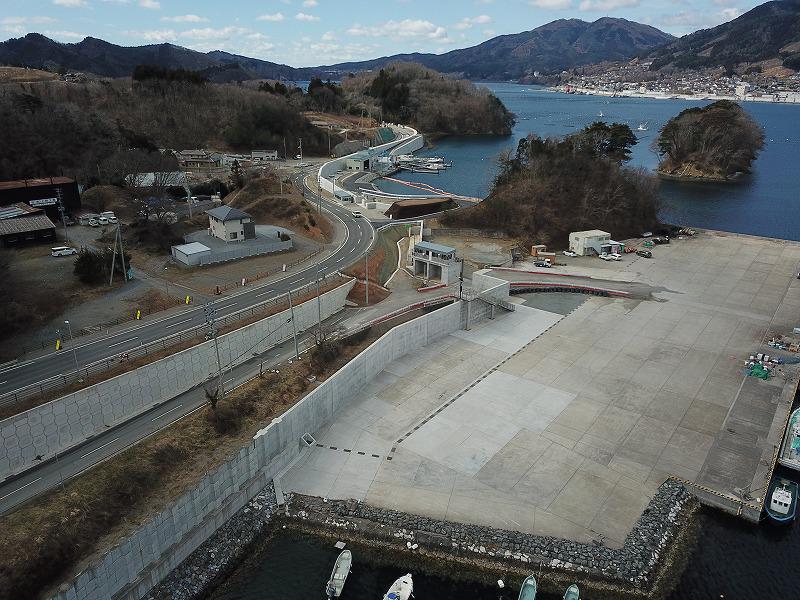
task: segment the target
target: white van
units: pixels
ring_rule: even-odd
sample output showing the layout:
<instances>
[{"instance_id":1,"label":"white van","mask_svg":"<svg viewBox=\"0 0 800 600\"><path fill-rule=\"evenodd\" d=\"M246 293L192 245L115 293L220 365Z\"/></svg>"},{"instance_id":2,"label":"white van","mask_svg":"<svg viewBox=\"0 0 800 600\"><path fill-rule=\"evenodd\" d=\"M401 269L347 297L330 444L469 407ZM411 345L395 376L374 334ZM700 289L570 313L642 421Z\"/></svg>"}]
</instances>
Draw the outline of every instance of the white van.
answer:
<instances>
[{"instance_id":1,"label":"white van","mask_svg":"<svg viewBox=\"0 0 800 600\"><path fill-rule=\"evenodd\" d=\"M100 217L104 217L109 219L112 218L116 218L115 213L112 211L106 211L100 213Z\"/></svg>"},{"instance_id":2,"label":"white van","mask_svg":"<svg viewBox=\"0 0 800 600\"><path fill-rule=\"evenodd\" d=\"M97 219L98 224L102 226L103 225L107 225L109 224L109 220L107 217L101 216Z\"/></svg>"},{"instance_id":3,"label":"white van","mask_svg":"<svg viewBox=\"0 0 800 600\"><path fill-rule=\"evenodd\" d=\"M51 256L56 257L74 255L78 253L77 249L70 247L62 246L60 247L55 247L51 248Z\"/></svg>"},{"instance_id":4,"label":"white van","mask_svg":"<svg viewBox=\"0 0 800 600\"><path fill-rule=\"evenodd\" d=\"M355 218L359 218L363 217L363 215L361 211L355 210L353 211L352 212L352 216Z\"/></svg>"}]
</instances>

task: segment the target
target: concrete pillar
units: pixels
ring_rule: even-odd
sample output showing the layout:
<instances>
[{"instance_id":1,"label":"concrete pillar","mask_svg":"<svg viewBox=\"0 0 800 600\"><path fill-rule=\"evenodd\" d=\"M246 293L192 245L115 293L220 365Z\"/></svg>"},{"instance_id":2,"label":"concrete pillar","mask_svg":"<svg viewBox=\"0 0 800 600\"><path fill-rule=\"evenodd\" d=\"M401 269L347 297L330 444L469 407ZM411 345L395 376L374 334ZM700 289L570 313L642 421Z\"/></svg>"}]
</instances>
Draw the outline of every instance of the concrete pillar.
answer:
<instances>
[{"instance_id":1,"label":"concrete pillar","mask_svg":"<svg viewBox=\"0 0 800 600\"><path fill-rule=\"evenodd\" d=\"M489 318L493 320L495 317L495 312L496 306L493 304L491 304L490 307L490 314Z\"/></svg>"},{"instance_id":2,"label":"concrete pillar","mask_svg":"<svg viewBox=\"0 0 800 600\"><path fill-rule=\"evenodd\" d=\"M471 328L470 324L471 318L471 311L472 301L467 299L466 304L466 319L465 330L469 331Z\"/></svg>"}]
</instances>

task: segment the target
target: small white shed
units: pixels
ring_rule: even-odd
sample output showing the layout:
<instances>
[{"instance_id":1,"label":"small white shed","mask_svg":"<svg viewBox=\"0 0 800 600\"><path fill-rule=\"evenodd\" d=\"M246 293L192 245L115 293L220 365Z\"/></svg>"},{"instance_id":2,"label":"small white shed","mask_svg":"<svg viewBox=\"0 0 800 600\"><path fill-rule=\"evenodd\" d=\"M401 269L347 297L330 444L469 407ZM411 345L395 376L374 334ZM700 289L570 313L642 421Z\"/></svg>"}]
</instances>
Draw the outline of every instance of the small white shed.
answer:
<instances>
[{"instance_id":1,"label":"small white shed","mask_svg":"<svg viewBox=\"0 0 800 600\"><path fill-rule=\"evenodd\" d=\"M204 258L211 256L211 249L203 244L196 242L192 242L187 244L172 246L172 255L174 259L188 266L196 266L202 263Z\"/></svg>"}]
</instances>

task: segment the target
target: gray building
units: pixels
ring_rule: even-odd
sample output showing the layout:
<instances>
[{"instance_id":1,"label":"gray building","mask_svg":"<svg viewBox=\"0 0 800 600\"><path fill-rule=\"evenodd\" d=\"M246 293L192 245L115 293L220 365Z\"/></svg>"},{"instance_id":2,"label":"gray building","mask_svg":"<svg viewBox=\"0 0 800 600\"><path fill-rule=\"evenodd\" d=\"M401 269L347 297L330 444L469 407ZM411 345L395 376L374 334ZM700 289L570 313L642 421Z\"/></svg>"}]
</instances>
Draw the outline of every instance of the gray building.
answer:
<instances>
[{"instance_id":1,"label":"gray building","mask_svg":"<svg viewBox=\"0 0 800 600\"><path fill-rule=\"evenodd\" d=\"M422 241L415 244L412 254L414 275L429 280L439 281L446 285L456 282L460 274L461 266L461 261L455 257L455 248L429 242Z\"/></svg>"},{"instance_id":2,"label":"gray building","mask_svg":"<svg viewBox=\"0 0 800 600\"><path fill-rule=\"evenodd\" d=\"M345 170L358 171L369 171L373 164L373 158L370 152L366 150L358 151L352 155L345 158Z\"/></svg>"}]
</instances>

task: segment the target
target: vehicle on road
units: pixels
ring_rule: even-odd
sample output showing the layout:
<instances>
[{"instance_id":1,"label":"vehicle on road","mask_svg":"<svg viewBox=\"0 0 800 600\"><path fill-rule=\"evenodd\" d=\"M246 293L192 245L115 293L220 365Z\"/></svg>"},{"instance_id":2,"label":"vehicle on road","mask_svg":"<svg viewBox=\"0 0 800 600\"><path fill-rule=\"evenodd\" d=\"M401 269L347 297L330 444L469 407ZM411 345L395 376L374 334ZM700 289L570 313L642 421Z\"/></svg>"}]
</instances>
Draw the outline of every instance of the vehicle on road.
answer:
<instances>
[{"instance_id":1,"label":"vehicle on road","mask_svg":"<svg viewBox=\"0 0 800 600\"><path fill-rule=\"evenodd\" d=\"M664 244L669 244L670 240L669 236L657 236L659 237L654 237L652 238L652 242L657 245Z\"/></svg>"},{"instance_id":2,"label":"vehicle on road","mask_svg":"<svg viewBox=\"0 0 800 600\"><path fill-rule=\"evenodd\" d=\"M551 268L551 264L549 260L538 260L534 262L534 266L542 268Z\"/></svg>"},{"instance_id":3,"label":"vehicle on road","mask_svg":"<svg viewBox=\"0 0 800 600\"><path fill-rule=\"evenodd\" d=\"M76 249L72 247L61 246L59 247L55 247L51 248L51 256L56 257L74 255L78 253Z\"/></svg>"},{"instance_id":4,"label":"vehicle on road","mask_svg":"<svg viewBox=\"0 0 800 600\"><path fill-rule=\"evenodd\" d=\"M648 250L639 250L635 252L638 256L646 258L652 258L653 256L652 252Z\"/></svg>"},{"instance_id":5,"label":"vehicle on road","mask_svg":"<svg viewBox=\"0 0 800 600\"><path fill-rule=\"evenodd\" d=\"M109 221L107 217L104 217L102 216L98 218L97 221L99 225L108 225L109 223Z\"/></svg>"},{"instance_id":6,"label":"vehicle on road","mask_svg":"<svg viewBox=\"0 0 800 600\"><path fill-rule=\"evenodd\" d=\"M569 250L564 250L563 253L564 256L572 257L576 257L577 255L578 254L574 252Z\"/></svg>"},{"instance_id":7,"label":"vehicle on road","mask_svg":"<svg viewBox=\"0 0 800 600\"><path fill-rule=\"evenodd\" d=\"M99 227L100 223L99 223L98 219L91 219L88 221L88 225L91 227Z\"/></svg>"},{"instance_id":8,"label":"vehicle on road","mask_svg":"<svg viewBox=\"0 0 800 600\"><path fill-rule=\"evenodd\" d=\"M363 216L362 212L357 210L356 211L352 211L352 216L355 218L362 218Z\"/></svg>"}]
</instances>

